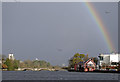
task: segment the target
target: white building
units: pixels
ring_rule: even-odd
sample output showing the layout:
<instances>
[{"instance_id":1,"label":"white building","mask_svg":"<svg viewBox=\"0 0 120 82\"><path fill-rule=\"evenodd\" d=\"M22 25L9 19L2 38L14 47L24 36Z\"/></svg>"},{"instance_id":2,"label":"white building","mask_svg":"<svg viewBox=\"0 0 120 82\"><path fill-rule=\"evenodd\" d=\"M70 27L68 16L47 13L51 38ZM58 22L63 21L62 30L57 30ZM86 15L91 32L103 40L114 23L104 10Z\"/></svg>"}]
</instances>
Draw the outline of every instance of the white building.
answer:
<instances>
[{"instance_id":1,"label":"white building","mask_svg":"<svg viewBox=\"0 0 120 82\"><path fill-rule=\"evenodd\" d=\"M14 60L15 59L13 53L9 53L11 54L8 54L8 58Z\"/></svg>"},{"instance_id":2,"label":"white building","mask_svg":"<svg viewBox=\"0 0 120 82\"><path fill-rule=\"evenodd\" d=\"M103 63L110 66L115 65L120 61L120 54L113 53L111 54L101 54L98 56L100 60L99 59L99 64L101 67Z\"/></svg>"},{"instance_id":3,"label":"white building","mask_svg":"<svg viewBox=\"0 0 120 82\"><path fill-rule=\"evenodd\" d=\"M34 59L37 61L38 61L38 58Z\"/></svg>"}]
</instances>

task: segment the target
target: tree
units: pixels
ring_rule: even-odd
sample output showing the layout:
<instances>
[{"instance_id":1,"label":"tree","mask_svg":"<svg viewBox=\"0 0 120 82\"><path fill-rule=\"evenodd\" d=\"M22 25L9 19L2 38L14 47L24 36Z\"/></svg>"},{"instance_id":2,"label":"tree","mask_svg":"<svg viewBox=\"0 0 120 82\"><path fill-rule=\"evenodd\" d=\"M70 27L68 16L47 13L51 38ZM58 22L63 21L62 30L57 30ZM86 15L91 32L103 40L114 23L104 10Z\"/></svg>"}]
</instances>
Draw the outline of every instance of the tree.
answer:
<instances>
[{"instance_id":1,"label":"tree","mask_svg":"<svg viewBox=\"0 0 120 82\"><path fill-rule=\"evenodd\" d=\"M19 60L12 60L7 58L4 64L7 65L7 70L10 71L15 71L13 70L18 69L19 64Z\"/></svg>"},{"instance_id":2,"label":"tree","mask_svg":"<svg viewBox=\"0 0 120 82\"><path fill-rule=\"evenodd\" d=\"M26 66L27 65L23 62L20 62L19 65L20 68L25 68Z\"/></svg>"},{"instance_id":3,"label":"tree","mask_svg":"<svg viewBox=\"0 0 120 82\"><path fill-rule=\"evenodd\" d=\"M15 60L13 61L14 63L14 69L18 69L20 62L19 64L19 60Z\"/></svg>"},{"instance_id":4,"label":"tree","mask_svg":"<svg viewBox=\"0 0 120 82\"><path fill-rule=\"evenodd\" d=\"M96 57L94 57L92 58L96 65L98 64L98 58Z\"/></svg>"},{"instance_id":5,"label":"tree","mask_svg":"<svg viewBox=\"0 0 120 82\"><path fill-rule=\"evenodd\" d=\"M24 62L26 67L29 68L33 68L34 66L32 61L30 60L25 60Z\"/></svg>"},{"instance_id":6,"label":"tree","mask_svg":"<svg viewBox=\"0 0 120 82\"><path fill-rule=\"evenodd\" d=\"M49 62L47 63L47 67L50 67L51 66Z\"/></svg>"},{"instance_id":7,"label":"tree","mask_svg":"<svg viewBox=\"0 0 120 82\"><path fill-rule=\"evenodd\" d=\"M14 64L13 60L11 60L7 58L5 62L5 63L7 66L8 67L7 70L10 71L14 70Z\"/></svg>"},{"instance_id":8,"label":"tree","mask_svg":"<svg viewBox=\"0 0 120 82\"><path fill-rule=\"evenodd\" d=\"M73 57L73 64L78 63L81 61L85 61L84 60L85 55L83 54L76 53Z\"/></svg>"},{"instance_id":9,"label":"tree","mask_svg":"<svg viewBox=\"0 0 120 82\"><path fill-rule=\"evenodd\" d=\"M34 68L40 68L40 62L38 60L34 60L36 61L33 61Z\"/></svg>"},{"instance_id":10,"label":"tree","mask_svg":"<svg viewBox=\"0 0 120 82\"><path fill-rule=\"evenodd\" d=\"M50 63L43 60L35 60L33 61L29 60L25 60L24 63L23 61L21 65L20 63L20 67L33 68L37 68L44 67L42 68L46 67L44 68L48 67L51 67Z\"/></svg>"},{"instance_id":11,"label":"tree","mask_svg":"<svg viewBox=\"0 0 120 82\"><path fill-rule=\"evenodd\" d=\"M85 56L83 60L86 61L89 59L88 54L86 55Z\"/></svg>"},{"instance_id":12,"label":"tree","mask_svg":"<svg viewBox=\"0 0 120 82\"><path fill-rule=\"evenodd\" d=\"M88 58L88 53L86 56L83 54L76 53L69 61L69 64L68 69L74 68L75 64L77 64L77 63L86 61L89 57Z\"/></svg>"}]
</instances>

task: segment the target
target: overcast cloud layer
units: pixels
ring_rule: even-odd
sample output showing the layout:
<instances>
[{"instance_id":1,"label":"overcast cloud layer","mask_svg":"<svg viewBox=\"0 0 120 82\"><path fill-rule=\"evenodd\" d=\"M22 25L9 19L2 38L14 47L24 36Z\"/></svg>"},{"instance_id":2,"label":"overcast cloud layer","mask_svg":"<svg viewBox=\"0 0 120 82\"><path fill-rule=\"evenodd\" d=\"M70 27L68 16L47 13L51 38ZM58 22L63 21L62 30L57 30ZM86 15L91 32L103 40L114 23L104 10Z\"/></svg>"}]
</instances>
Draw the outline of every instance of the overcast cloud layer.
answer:
<instances>
[{"instance_id":1,"label":"overcast cloud layer","mask_svg":"<svg viewBox=\"0 0 120 82\"><path fill-rule=\"evenodd\" d=\"M2 19L3 25L3 39L2 37L3 43L3 54L14 53L16 59L24 60L29 59L33 60L37 58L41 60L45 60L49 62L54 65L60 65L64 63L66 64L68 63L68 59L74 55L76 53L82 53L87 54L91 57L92 56L98 57L99 53L109 53L108 49L101 32L97 26L96 23L85 5L85 3L3 3L3 21ZM108 30L114 45L116 45L115 46L117 50L118 40L118 12L117 3L92 3L98 12L105 25L107 30ZM110 13L105 13L108 12Z\"/></svg>"}]
</instances>

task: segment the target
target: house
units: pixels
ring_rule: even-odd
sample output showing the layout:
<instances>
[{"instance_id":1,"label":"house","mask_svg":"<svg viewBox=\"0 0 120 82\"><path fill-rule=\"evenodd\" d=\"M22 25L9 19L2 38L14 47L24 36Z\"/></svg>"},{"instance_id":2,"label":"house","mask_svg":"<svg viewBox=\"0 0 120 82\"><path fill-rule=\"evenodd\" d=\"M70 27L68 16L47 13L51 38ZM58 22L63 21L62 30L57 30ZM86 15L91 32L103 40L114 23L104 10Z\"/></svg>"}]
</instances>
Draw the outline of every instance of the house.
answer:
<instances>
[{"instance_id":1,"label":"house","mask_svg":"<svg viewBox=\"0 0 120 82\"><path fill-rule=\"evenodd\" d=\"M76 64L75 66L75 70L78 71L94 71L96 67L96 65L92 59L90 57L87 61L83 62L82 61Z\"/></svg>"},{"instance_id":2,"label":"house","mask_svg":"<svg viewBox=\"0 0 120 82\"><path fill-rule=\"evenodd\" d=\"M110 54L101 54L97 57L99 57L99 69L104 69L109 68L113 69L118 66L118 62L120 61L120 54L114 53Z\"/></svg>"},{"instance_id":3,"label":"house","mask_svg":"<svg viewBox=\"0 0 120 82\"><path fill-rule=\"evenodd\" d=\"M84 71L94 71L96 67L96 65L92 59L91 58L87 60L84 64Z\"/></svg>"}]
</instances>

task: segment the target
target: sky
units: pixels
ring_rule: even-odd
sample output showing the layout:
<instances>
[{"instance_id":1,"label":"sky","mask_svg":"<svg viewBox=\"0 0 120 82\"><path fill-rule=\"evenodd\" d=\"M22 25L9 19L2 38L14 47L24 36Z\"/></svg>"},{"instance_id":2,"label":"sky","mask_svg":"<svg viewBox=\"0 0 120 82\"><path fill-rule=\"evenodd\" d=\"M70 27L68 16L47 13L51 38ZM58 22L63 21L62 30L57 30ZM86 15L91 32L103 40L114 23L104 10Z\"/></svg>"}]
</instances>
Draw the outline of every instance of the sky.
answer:
<instances>
[{"instance_id":1,"label":"sky","mask_svg":"<svg viewBox=\"0 0 120 82\"><path fill-rule=\"evenodd\" d=\"M110 53L107 46L105 42L102 34L92 17L87 8L84 2L68 3L70 2L62 3L46 3L42 3L38 2L40 3L2 3L2 53L8 56L9 53L13 53L16 59L23 60L21 61L29 59L34 60L37 58L40 60L44 60L49 62L53 65L57 65L68 64L68 60L76 53L80 53L87 54L91 57L96 57L101 53ZM104 3L100 2L95 2L97 3L92 3L94 7L95 7L101 18L101 19L109 33L113 43L117 51L118 43L118 3L108 2ZM108 12L110 13L105 13Z\"/></svg>"}]
</instances>

